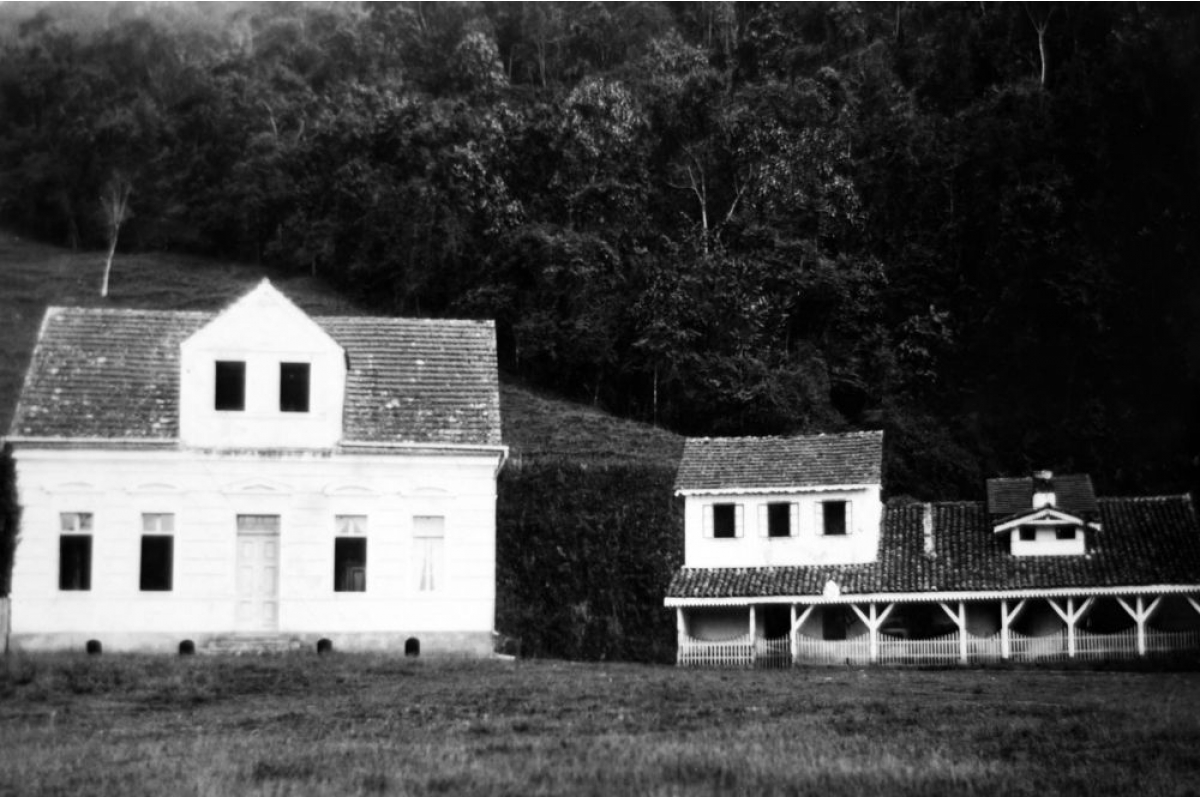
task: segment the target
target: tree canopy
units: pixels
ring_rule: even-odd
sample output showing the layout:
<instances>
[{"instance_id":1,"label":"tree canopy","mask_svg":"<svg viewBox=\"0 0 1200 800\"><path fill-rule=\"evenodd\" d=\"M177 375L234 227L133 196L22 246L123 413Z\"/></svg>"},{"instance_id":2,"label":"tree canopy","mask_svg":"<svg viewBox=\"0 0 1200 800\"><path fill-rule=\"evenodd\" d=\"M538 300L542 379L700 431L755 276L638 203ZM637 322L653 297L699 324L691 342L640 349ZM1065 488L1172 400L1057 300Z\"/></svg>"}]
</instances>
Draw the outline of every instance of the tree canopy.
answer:
<instances>
[{"instance_id":1,"label":"tree canopy","mask_svg":"<svg viewBox=\"0 0 1200 800\"><path fill-rule=\"evenodd\" d=\"M936 497L977 495L983 476L1047 468L1092 472L1103 491L1173 491L1194 484L1200 441L1200 193L1200 14L1185 4L731 3L418 3L18 4L0 8L0 222L46 240L93 248L116 241L101 199L117 174L128 189L120 246L234 255L324 277L385 313L495 317L503 369L535 384L692 435L764 435L882 426L889 434L886 480L891 493Z\"/></svg>"}]
</instances>

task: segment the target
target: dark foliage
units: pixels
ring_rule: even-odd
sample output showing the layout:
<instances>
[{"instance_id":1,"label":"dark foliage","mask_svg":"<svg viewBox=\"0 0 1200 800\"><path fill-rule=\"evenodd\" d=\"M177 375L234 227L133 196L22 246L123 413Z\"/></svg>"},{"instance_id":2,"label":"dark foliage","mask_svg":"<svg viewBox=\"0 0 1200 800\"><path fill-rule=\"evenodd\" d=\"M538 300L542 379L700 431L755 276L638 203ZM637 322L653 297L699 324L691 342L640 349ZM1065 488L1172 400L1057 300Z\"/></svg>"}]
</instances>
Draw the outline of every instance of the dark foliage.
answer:
<instances>
[{"instance_id":1,"label":"dark foliage","mask_svg":"<svg viewBox=\"0 0 1200 800\"><path fill-rule=\"evenodd\" d=\"M10 590L11 572L18 535L20 518L20 508L16 493L15 466L11 445L4 445L0 450L0 598L7 597Z\"/></svg>"},{"instance_id":2,"label":"dark foliage","mask_svg":"<svg viewBox=\"0 0 1200 800\"><path fill-rule=\"evenodd\" d=\"M507 465L499 480L497 518L497 630L519 641L522 656L594 660L674 661L675 651L675 620L673 611L663 607L662 600L673 571L682 563L682 507L672 499L673 468L630 464L587 465L550 460Z\"/></svg>"},{"instance_id":3,"label":"dark foliage","mask_svg":"<svg viewBox=\"0 0 1200 800\"><path fill-rule=\"evenodd\" d=\"M498 320L503 368L540 387L688 434L772 434L883 425L900 451L889 455L889 491L923 497L979 493L981 476L1048 468L1092 472L1103 492L1174 491L1188 486L1200 446L1200 280L1200 199L1200 14L1187 5L1090 4L600 3L341 4L22 6L0 10L0 222L70 246L97 246L106 239L98 195L114 178L129 181L133 215L121 228L119 245L237 255L326 278L386 313L488 316Z\"/></svg>"}]
</instances>

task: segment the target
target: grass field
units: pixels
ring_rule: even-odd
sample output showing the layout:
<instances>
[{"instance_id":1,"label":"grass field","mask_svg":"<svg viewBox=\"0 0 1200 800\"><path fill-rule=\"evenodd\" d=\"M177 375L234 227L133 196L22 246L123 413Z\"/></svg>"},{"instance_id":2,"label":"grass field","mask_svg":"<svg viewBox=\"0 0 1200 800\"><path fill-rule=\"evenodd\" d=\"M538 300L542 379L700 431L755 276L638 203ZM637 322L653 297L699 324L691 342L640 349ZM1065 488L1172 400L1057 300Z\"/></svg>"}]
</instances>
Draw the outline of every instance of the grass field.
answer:
<instances>
[{"instance_id":1,"label":"grass field","mask_svg":"<svg viewBox=\"0 0 1200 800\"><path fill-rule=\"evenodd\" d=\"M1021 670L894 671L890 670L692 671L637 665L523 661L454 662L369 656L292 654L287 656L218 658L11 656L0 673L0 788L3 794L886 794L1184 794L1200 791L1200 673Z\"/></svg>"}]
</instances>

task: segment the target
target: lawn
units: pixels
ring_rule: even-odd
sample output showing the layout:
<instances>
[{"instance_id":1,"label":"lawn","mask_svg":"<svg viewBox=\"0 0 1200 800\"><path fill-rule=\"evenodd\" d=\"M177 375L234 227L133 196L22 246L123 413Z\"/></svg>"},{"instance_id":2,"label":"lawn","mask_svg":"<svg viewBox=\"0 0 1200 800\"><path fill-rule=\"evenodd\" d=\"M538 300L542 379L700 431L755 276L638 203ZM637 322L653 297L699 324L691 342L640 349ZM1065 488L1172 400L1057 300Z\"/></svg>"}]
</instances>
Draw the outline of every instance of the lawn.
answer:
<instances>
[{"instance_id":1,"label":"lawn","mask_svg":"<svg viewBox=\"0 0 1200 800\"><path fill-rule=\"evenodd\" d=\"M1200 674L1196 672L1109 672L1038 670L896 670L692 671L640 665L523 661L459 662L377 656L292 654L272 657L10 656L0 675L0 792L11 794L1176 794L1200 791Z\"/></svg>"}]
</instances>

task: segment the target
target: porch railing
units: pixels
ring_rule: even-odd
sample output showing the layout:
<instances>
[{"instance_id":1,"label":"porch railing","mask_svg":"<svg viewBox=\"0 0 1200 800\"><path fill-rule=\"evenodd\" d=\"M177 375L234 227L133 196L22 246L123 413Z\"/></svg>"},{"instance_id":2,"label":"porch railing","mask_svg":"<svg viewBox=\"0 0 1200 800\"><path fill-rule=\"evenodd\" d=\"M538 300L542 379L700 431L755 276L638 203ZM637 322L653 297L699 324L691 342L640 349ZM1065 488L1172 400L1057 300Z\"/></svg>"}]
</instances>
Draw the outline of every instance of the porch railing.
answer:
<instances>
[{"instance_id":1,"label":"porch railing","mask_svg":"<svg viewBox=\"0 0 1200 800\"><path fill-rule=\"evenodd\" d=\"M793 664L861 665L870 663L919 665L961 663L964 649L956 632L929 639L906 639L884 635L878 636L876 657L872 660L870 636L865 635L843 640L821 640L795 633L794 653L788 637L754 640L748 635L717 641L703 640L684 635L680 638L677 663L682 666L711 666L783 668ZM1100 660L1135 658L1139 656L1137 631L1132 628L1114 633L1076 632L1074 660ZM1048 662L1072 660L1066 630L1042 636L1031 636L1013 632L1009 633L1009 660L1015 662ZM1200 650L1200 630L1168 632L1147 628L1144 639L1146 655ZM966 658L968 663L1002 662L1002 636L998 633L990 636L967 635Z\"/></svg>"}]
</instances>

